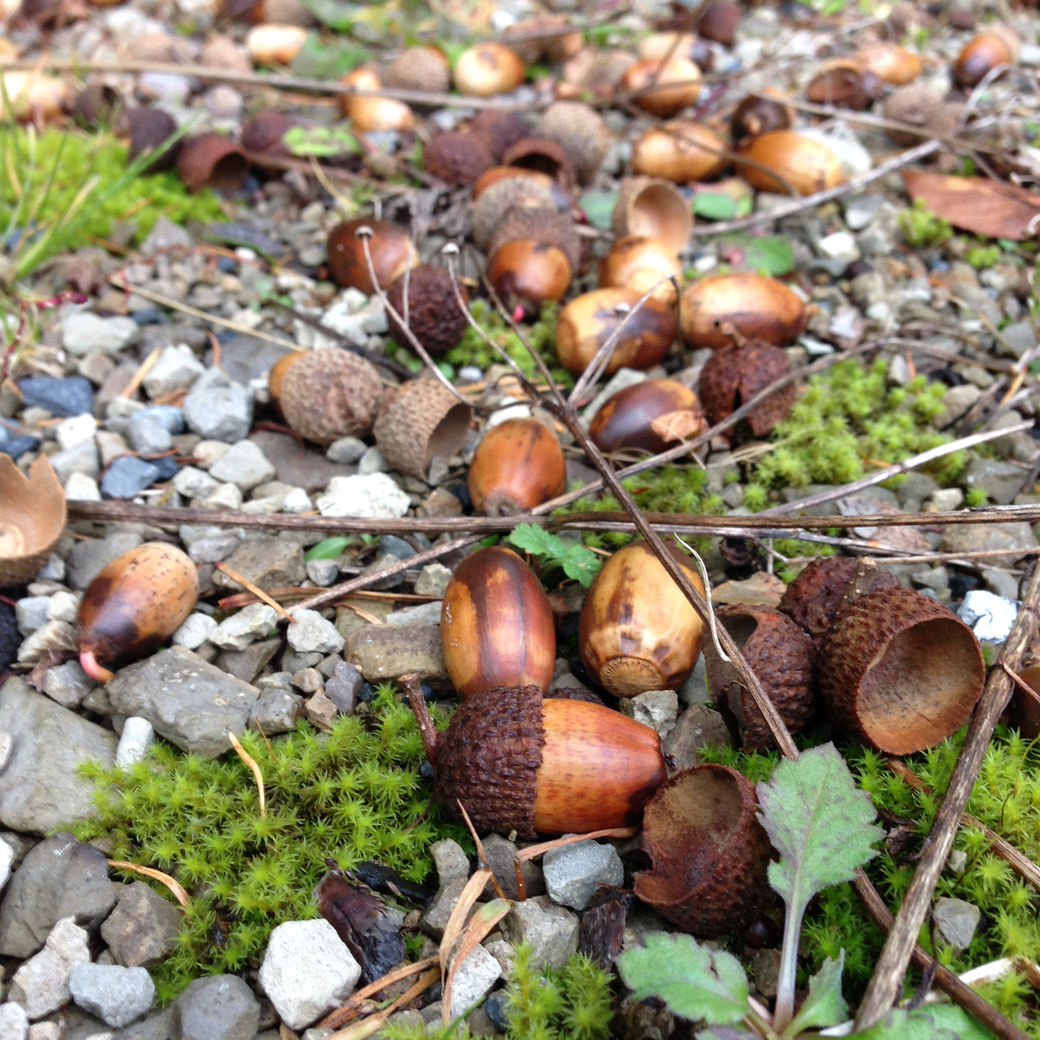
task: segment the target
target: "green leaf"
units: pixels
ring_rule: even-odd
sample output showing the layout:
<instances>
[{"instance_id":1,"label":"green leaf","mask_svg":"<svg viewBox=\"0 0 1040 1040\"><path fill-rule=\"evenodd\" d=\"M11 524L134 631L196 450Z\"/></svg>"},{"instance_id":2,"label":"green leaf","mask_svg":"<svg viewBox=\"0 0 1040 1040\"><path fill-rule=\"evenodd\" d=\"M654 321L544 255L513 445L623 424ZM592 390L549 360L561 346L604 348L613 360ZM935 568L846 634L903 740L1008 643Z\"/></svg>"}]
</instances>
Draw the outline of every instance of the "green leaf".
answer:
<instances>
[{"instance_id":1,"label":"green leaf","mask_svg":"<svg viewBox=\"0 0 1040 1040\"><path fill-rule=\"evenodd\" d=\"M760 1035L742 1027L722 1026L713 1026L695 1033L696 1040L761 1040Z\"/></svg>"},{"instance_id":2,"label":"green leaf","mask_svg":"<svg viewBox=\"0 0 1040 1040\"><path fill-rule=\"evenodd\" d=\"M567 546L559 537L547 531L540 526L528 523L520 523L505 539L512 544L536 556L561 557L567 553Z\"/></svg>"},{"instance_id":3,"label":"green leaf","mask_svg":"<svg viewBox=\"0 0 1040 1040\"><path fill-rule=\"evenodd\" d=\"M859 1040L992 1040L993 1034L960 1008L952 1005L938 1005L909 1011L894 1008L881 1022L867 1030L856 1035Z\"/></svg>"},{"instance_id":4,"label":"green leaf","mask_svg":"<svg viewBox=\"0 0 1040 1040\"><path fill-rule=\"evenodd\" d=\"M331 126L293 127L286 132L283 138L283 142L293 155L302 156L331 157L361 153L361 148L354 134L347 126L341 124Z\"/></svg>"},{"instance_id":5,"label":"green leaf","mask_svg":"<svg viewBox=\"0 0 1040 1040\"><path fill-rule=\"evenodd\" d=\"M612 225L612 215L618 199L618 191L589 191L580 196L579 205L584 213L589 225L601 230L609 230Z\"/></svg>"},{"instance_id":6,"label":"green leaf","mask_svg":"<svg viewBox=\"0 0 1040 1040\"><path fill-rule=\"evenodd\" d=\"M305 555L305 561L318 560L335 560L350 542L349 536L341 535L327 538L310 548Z\"/></svg>"},{"instance_id":7,"label":"green leaf","mask_svg":"<svg viewBox=\"0 0 1040 1040\"><path fill-rule=\"evenodd\" d=\"M748 990L746 974L737 959L725 951L714 951L700 946L690 935L655 933L648 936L644 947L627 951L618 958L617 965L623 980L638 999L654 995L664 1000L672 1012L692 1020L706 1019L714 1025L732 1025L742 1021L748 1010Z\"/></svg>"},{"instance_id":8,"label":"green leaf","mask_svg":"<svg viewBox=\"0 0 1040 1040\"><path fill-rule=\"evenodd\" d=\"M368 50L351 42L337 40L326 43L313 34L306 39L303 46L289 68L294 75L311 78L338 79L364 62L371 56Z\"/></svg>"},{"instance_id":9,"label":"green leaf","mask_svg":"<svg viewBox=\"0 0 1040 1040\"><path fill-rule=\"evenodd\" d=\"M303 0L303 5L321 22L337 32L345 33L350 32L358 15L359 5L341 0Z\"/></svg>"},{"instance_id":10,"label":"green leaf","mask_svg":"<svg viewBox=\"0 0 1040 1040\"><path fill-rule=\"evenodd\" d=\"M794 1036L810 1028L824 1028L838 1024L846 1019L849 1009L841 990L841 979L844 960L844 949L837 960L827 958L817 973L810 978L808 995L787 1030L787 1035Z\"/></svg>"},{"instance_id":11,"label":"green leaf","mask_svg":"<svg viewBox=\"0 0 1040 1040\"><path fill-rule=\"evenodd\" d=\"M794 267L793 247L789 239L779 236L767 236L769 237L749 238L745 248L745 265L752 269L775 277L789 273Z\"/></svg>"},{"instance_id":12,"label":"green leaf","mask_svg":"<svg viewBox=\"0 0 1040 1040\"><path fill-rule=\"evenodd\" d=\"M713 220L726 220L734 217L737 210L737 201L730 196L722 193L704 192L699 192L694 195L692 208L695 215Z\"/></svg>"},{"instance_id":13,"label":"green leaf","mask_svg":"<svg viewBox=\"0 0 1040 1040\"><path fill-rule=\"evenodd\" d=\"M602 565L602 559L584 545L574 544L568 548L561 561L562 568L567 576L578 581L588 589Z\"/></svg>"}]
</instances>

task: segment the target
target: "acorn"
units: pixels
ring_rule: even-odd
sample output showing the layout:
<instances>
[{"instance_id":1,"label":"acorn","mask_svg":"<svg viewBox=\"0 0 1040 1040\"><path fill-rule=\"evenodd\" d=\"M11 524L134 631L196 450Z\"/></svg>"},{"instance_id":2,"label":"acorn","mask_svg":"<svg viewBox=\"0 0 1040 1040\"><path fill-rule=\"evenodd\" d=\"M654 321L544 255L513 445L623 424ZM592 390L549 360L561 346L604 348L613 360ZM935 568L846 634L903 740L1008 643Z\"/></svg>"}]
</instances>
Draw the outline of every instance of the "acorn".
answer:
<instances>
[{"instance_id":1,"label":"acorn","mask_svg":"<svg viewBox=\"0 0 1040 1040\"><path fill-rule=\"evenodd\" d=\"M660 238L639 235L629 235L619 239L599 264L598 279L601 288L618 287L631 289L641 294L654 288L654 298L670 306L676 304L682 283L682 265L671 245Z\"/></svg>"},{"instance_id":2,"label":"acorn","mask_svg":"<svg viewBox=\"0 0 1040 1040\"><path fill-rule=\"evenodd\" d=\"M611 134L603 117L589 105L576 101L557 101L546 108L537 121L533 130L533 136L554 141L564 147L573 160L580 180L584 183L590 182L598 173L611 142Z\"/></svg>"},{"instance_id":3,"label":"acorn","mask_svg":"<svg viewBox=\"0 0 1040 1040\"><path fill-rule=\"evenodd\" d=\"M862 47L854 54L853 59L859 66L885 83L898 86L907 84L919 75L923 67L921 58L900 45L889 42L875 42Z\"/></svg>"},{"instance_id":4,"label":"acorn","mask_svg":"<svg viewBox=\"0 0 1040 1040\"><path fill-rule=\"evenodd\" d=\"M882 112L886 120L904 123L927 130L928 134L915 134L889 126L884 127L886 135L897 144L913 145L925 140L927 136L940 137L949 136L957 130L962 105L946 103L942 97L924 85L910 84L896 89L883 101Z\"/></svg>"},{"instance_id":5,"label":"acorn","mask_svg":"<svg viewBox=\"0 0 1040 1040\"><path fill-rule=\"evenodd\" d=\"M488 276L497 293L513 308L519 307L523 313L536 313L542 303L561 300L566 293L572 277L572 268L565 253L560 249L531 238L508 241L491 255L488 266Z\"/></svg>"},{"instance_id":6,"label":"acorn","mask_svg":"<svg viewBox=\"0 0 1040 1040\"><path fill-rule=\"evenodd\" d=\"M699 653L702 629L701 618L646 543L638 540L613 554L602 567L589 590L579 621L579 651L583 662L602 687L618 697L630 697L649 690L678 689L690 675ZM703 593L703 584L692 560L677 551L672 551L694 586Z\"/></svg>"},{"instance_id":7,"label":"acorn","mask_svg":"<svg viewBox=\"0 0 1040 1040\"><path fill-rule=\"evenodd\" d=\"M813 77L806 88L806 97L813 103L831 105L853 110L865 110L881 93L881 80L871 72L852 61L844 59L826 63Z\"/></svg>"},{"instance_id":8,"label":"acorn","mask_svg":"<svg viewBox=\"0 0 1040 1040\"><path fill-rule=\"evenodd\" d=\"M551 63L561 62L571 57L582 48L582 36L580 32L556 33L552 31L567 28L571 23L566 15L545 13L533 18L518 21L506 27L503 37L525 62L534 63L544 56Z\"/></svg>"},{"instance_id":9,"label":"acorn","mask_svg":"<svg viewBox=\"0 0 1040 1040\"><path fill-rule=\"evenodd\" d=\"M132 107L126 111L126 120L130 138L128 153L128 161L133 161L141 155L158 149L177 132L177 124L173 117L161 109L150 107ZM176 161L183 142L179 140L154 158L142 172L152 173L172 168Z\"/></svg>"},{"instance_id":10,"label":"acorn","mask_svg":"<svg viewBox=\"0 0 1040 1040\"><path fill-rule=\"evenodd\" d=\"M308 37L308 29L298 25L262 24L251 28L247 34L245 43L250 60L256 65L290 65L301 51Z\"/></svg>"},{"instance_id":11,"label":"acorn","mask_svg":"<svg viewBox=\"0 0 1040 1040\"><path fill-rule=\"evenodd\" d=\"M361 218L336 225L329 234L327 247L329 268L335 281L342 286L357 288L369 295L375 292L361 239L356 233L362 227L369 227L374 232L368 243L373 268L380 286L387 287L407 269L416 267L419 262L418 254L407 232L398 226L385 221Z\"/></svg>"},{"instance_id":12,"label":"acorn","mask_svg":"<svg viewBox=\"0 0 1040 1040\"><path fill-rule=\"evenodd\" d=\"M693 181L708 180L722 172L727 162L727 145L720 135L710 128L691 121L674 121L644 132L633 146L632 164L636 173L681 184Z\"/></svg>"},{"instance_id":13,"label":"acorn","mask_svg":"<svg viewBox=\"0 0 1040 1040\"><path fill-rule=\"evenodd\" d=\"M533 239L545 245L556 247L563 252L572 271L578 270L581 259L581 244L574 223L568 216L558 213L555 207L544 209L522 206L505 212L496 228L488 246L489 255L493 255L503 246L512 241L524 239Z\"/></svg>"},{"instance_id":14,"label":"acorn","mask_svg":"<svg viewBox=\"0 0 1040 1040\"><path fill-rule=\"evenodd\" d=\"M26 473L20 470L10 455L0 453L0 588L26 583L33 579L60 539L66 521L66 502L64 490L48 458L42 454L34 460Z\"/></svg>"},{"instance_id":15,"label":"acorn","mask_svg":"<svg viewBox=\"0 0 1040 1040\"><path fill-rule=\"evenodd\" d=\"M408 105L395 99L346 93L340 93L339 98L340 112L351 121L356 129L363 133L387 130L400 131L412 129L414 125L414 115ZM378 73L372 68L364 66L352 70L340 80L343 85L365 90L378 90L383 86Z\"/></svg>"},{"instance_id":16,"label":"acorn","mask_svg":"<svg viewBox=\"0 0 1040 1040\"><path fill-rule=\"evenodd\" d=\"M700 93L701 70L693 62L681 57L673 56L665 61L653 60L636 61L627 71L622 81L622 88L628 92L646 91L631 98L637 106L657 116L670 117L696 102Z\"/></svg>"},{"instance_id":17,"label":"acorn","mask_svg":"<svg viewBox=\"0 0 1040 1040\"><path fill-rule=\"evenodd\" d=\"M721 44L726 47L731 47L735 40L736 32L741 20L742 14L740 6L733 0L711 0L701 9L696 25L697 32L707 39Z\"/></svg>"},{"instance_id":18,"label":"acorn","mask_svg":"<svg viewBox=\"0 0 1040 1040\"><path fill-rule=\"evenodd\" d=\"M553 678L556 648L554 620L547 596L531 568L513 550L498 546L479 550L463 559L456 567L444 593L441 615L441 636L445 662L452 684L463 699L498 687L533 686L544 692Z\"/></svg>"},{"instance_id":19,"label":"acorn","mask_svg":"<svg viewBox=\"0 0 1040 1040\"><path fill-rule=\"evenodd\" d=\"M82 88L76 95L72 105L72 115L77 124L84 129L100 130L122 124L125 111L125 103L119 93L106 83L92 82Z\"/></svg>"},{"instance_id":20,"label":"acorn","mask_svg":"<svg viewBox=\"0 0 1040 1040\"><path fill-rule=\"evenodd\" d=\"M634 891L637 897L687 932L709 937L728 932L752 920L774 899L766 877L772 848L758 817L759 808L753 783L730 766L708 764L678 773L659 788L645 809L642 841L643 849L653 862L653 870L636 873Z\"/></svg>"},{"instance_id":21,"label":"acorn","mask_svg":"<svg viewBox=\"0 0 1040 1040\"><path fill-rule=\"evenodd\" d=\"M690 346L716 349L730 345L742 338L760 340L777 345L790 344L804 331L808 317L806 306L800 296L778 279L750 272L706 276L695 281L683 292L680 302L680 328L683 339Z\"/></svg>"},{"instance_id":22,"label":"acorn","mask_svg":"<svg viewBox=\"0 0 1040 1040\"><path fill-rule=\"evenodd\" d=\"M257 163L262 164L266 156L287 156L292 154L283 141L287 132L300 124L299 119L289 113L273 110L263 110L246 120L242 126L240 136L242 146Z\"/></svg>"},{"instance_id":23,"label":"acorn","mask_svg":"<svg viewBox=\"0 0 1040 1040\"><path fill-rule=\"evenodd\" d=\"M473 198L475 203L489 189L504 181L515 180L525 182L525 186L537 186L545 189L548 194L547 199L552 198L552 190L557 184L549 174L526 168L513 166L495 165L486 170L473 182Z\"/></svg>"},{"instance_id":24,"label":"acorn","mask_svg":"<svg viewBox=\"0 0 1040 1040\"><path fill-rule=\"evenodd\" d=\"M546 138L526 137L514 143L502 154L502 162L506 165L532 170L546 174L554 180L563 190L568 192L574 187L577 177L575 162L566 148L557 141Z\"/></svg>"},{"instance_id":25,"label":"acorn","mask_svg":"<svg viewBox=\"0 0 1040 1040\"><path fill-rule=\"evenodd\" d=\"M28 122L44 122L59 117L71 101L71 90L66 80L34 70L26 71L4 70L0 75L0 119Z\"/></svg>"},{"instance_id":26,"label":"acorn","mask_svg":"<svg viewBox=\"0 0 1040 1040\"><path fill-rule=\"evenodd\" d=\"M558 316L556 350L561 364L569 371L579 375L586 368L602 345L612 336L628 315L639 303L642 294L632 289L618 288L604 288L582 294L569 301ZM622 331L604 371L609 374L623 367L645 370L657 364L668 354L675 337L675 316L671 305L651 296L641 306Z\"/></svg>"},{"instance_id":27,"label":"acorn","mask_svg":"<svg viewBox=\"0 0 1040 1040\"><path fill-rule=\"evenodd\" d=\"M649 35L639 42L638 59L660 61L673 54L691 61L703 72L709 72L714 64L714 56L708 43L700 37L691 33L660 32Z\"/></svg>"},{"instance_id":28,"label":"acorn","mask_svg":"<svg viewBox=\"0 0 1040 1040\"><path fill-rule=\"evenodd\" d=\"M414 46L407 49L386 65L382 78L386 86L390 88L423 91L431 93L446 93L450 87L450 70L448 60L440 50L432 46Z\"/></svg>"},{"instance_id":29,"label":"acorn","mask_svg":"<svg viewBox=\"0 0 1040 1040\"><path fill-rule=\"evenodd\" d=\"M749 139L774 130L790 128L794 121L794 111L773 88L767 88L766 93L774 96L769 97L749 96L738 104L731 115L730 124L731 135L734 142L741 144Z\"/></svg>"},{"instance_id":30,"label":"acorn","mask_svg":"<svg viewBox=\"0 0 1040 1040\"><path fill-rule=\"evenodd\" d=\"M231 138L219 133L207 133L182 140L177 160L177 173L189 192L196 192L206 187L225 192L237 190L244 182L249 170L249 161L240 146Z\"/></svg>"},{"instance_id":31,"label":"acorn","mask_svg":"<svg viewBox=\"0 0 1040 1040\"><path fill-rule=\"evenodd\" d=\"M455 130L434 135L426 145L423 152L423 165L428 174L456 187L472 184L476 179L493 165L493 158L490 150L482 137L464 130Z\"/></svg>"},{"instance_id":32,"label":"acorn","mask_svg":"<svg viewBox=\"0 0 1040 1040\"><path fill-rule=\"evenodd\" d=\"M278 403L289 426L301 436L318 444L330 444L341 437L364 435L371 429L379 407L382 394L382 382L375 367L362 357L339 348L322 348L298 352L282 371Z\"/></svg>"},{"instance_id":33,"label":"acorn","mask_svg":"<svg viewBox=\"0 0 1040 1040\"><path fill-rule=\"evenodd\" d=\"M81 667L92 678L103 683L113 679L113 673L107 666L118 666L142 658L167 640L191 613L198 599L198 580L195 564L184 552L166 543L148 542L127 551L105 566L86 589L77 614L77 643Z\"/></svg>"},{"instance_id":34,"label":"acorn","mask_svg":"<svg viewBox=\"0 0 1040 1040\"><path fill-rule=\"evenodd\" d=\"M741 158L736 165L737 171L755 189L768 192L788 193L784 181L797 193L804 196L833 188L846 181L839 156L822 142L790 130L776 130L758 136L745 143L739 150Z\"/></svg>"},{"instance_id":35,"label":"acorn","mask_svg":"<svg viewBox=\"0 0 1040 1040\"><path fill-rule=\"evenodd\" d=\"M716 618L731 635L790 732L797 733L805 729L811 720L814 710L813 644L810 638L789 616L763 604L735 604L716 608ZM711 641L705 645L705 662L712 701L721 711L745 750L763 750L775 747L775 741L765 720L733 664L722 660Z\"/></svg>"},{"instance_id":36,"label":"acorn","mask_svg":"<svg viewBox=\"0 0 1040 1040\"><path fill-rule=\"evenodd\" d=\"M486 42L472 46L460 54L453 69L453 77L456 88L462 95L487 97L512 91L523 83L525 76L524 63L514 50L504 44L496 42Z\"/></svg>"},{"instance_id":37,"label":"acorn","mask_svg":"<svg viewBox=\"0 0 1040 1040\"><path fill-rule=\"evenodd\" d=\"M550 212L559 208L556 204L557 196L552 186L552 180L547 175L529 171L520 171L516 176L501 177L488 184L481 179L476 187L472 211L473 237L477 245L487 246L508 212L524 208ZM493 168L485 173L485 177L497 170L514 168Z\"/></svg>"},{"instance_id":38,"label":"acorn","mask_svg":"<svg viewBox=\"0 0 1040 1040\"><path fill-rule=\"evenodd\" d=\"M681 438L694 436L705 428L704 417L696 394L683 384L671 379L648 379L624 388L607 399L596 414L589 427L589 436L604 455L624 449L640 449L655 453L663 451Z\"/></svg>"},{"instance_id":39,"label":"acorn","mask_svg":"<svg viewBox=\"0 0 1040 1040\"><path fill-rule=\"evenodd\" d=\"M281 404L282 386L285 374L290 366L301 356L301 351L291 350L281 356L272 366L268 374L268 390L271 401L281 413L282 410Z\"/></svg>"},{"instance_id":40,"label":"acorn","mask_svg":"<svg viewBox=\"0 0 1040 1040\"><path fill-rule=\"evenodd\" d=\"M476 450L469 469L467 482L474 509L479 513L492 516L511 515L527 511L561 494L565 487L565 462L558 438L545 424L534 418L517 418L504 421L486 431Z\"/></svg>"},{"instance_id":41,"label":"acorn","mask_svg":"<svg viewBox=\"0 0 1040 1040\"><path fill-rule=\"evenodd\" d=\"M618 90L626 72L637 59L636 55L620 49L602 49L586 47L565 63L562 68L563 80L557 86L557 96L567 100L590 93L599 98L606 99Z\"/></svg>"},{"instance_id":42,"label":"acorn","mask_svg":"<svg viewBox=\"0 0 1040 1040\"><path fill-rule=\"evenodd\" d=\"M427 351L434 357L442 357L458 344L468 326L466 315L459 305L451 276L446 268L434 264L424 263L397 278L389 288L387 295L392 307L406 319L409 329ZM410 347L410 343L396 317L388 311L389 332L399 345ZM463 302L468 305L468 293L460 282L459 289ZM405 288L407 284L407 306L405 300Z\"/></svg>"},{"instance_id":43,"label":"acorn","mask_svg":"<svg viewBox=\"0 0 1040 1040\"><path fill-rule=\"evenodd\" d=\"M469 696L460 704L446 733L436 734L418 684L418 675L401 678L419 723L427 756L435 767L434 797L451 815L460 816L460 801L478 832L516 833L527 840L542 834L577 833L638 824L645 803L666 777L658 734L651 728L606 707L583 701L559 698L544 699L538 686L501 687Z\"/></svg>"},{"instance_id":44,"label":"acorn","mask_svg":"<svg viewBox=\"0 0 1040 1040\"><path fill-rule=\"evenodd\" d=\"M973 87L994 70L1002 66L1010 66L1017 61L1019 47L1017 37L1003 26L993 25L974 37L963 47L953 65L953 79L960 86L969 88Z\"/></svg>"},{"instance_id":45,"label":"acorn","mask_svg":"<svg viewBox=\"0 0 1040 1040\"><path fill-rule=\"evenodd\" d=\"M685 249L688 244L693 222L689 203L670 181L645 177L623 178L611 219L613 232L620 238L628 236L646 236L661 241L676 254Z\"/></svg>"},{"instance_id":46,"label":"acorn","mask_svg":"<svg viewBox=\"0 0 1040 1040\"><path fill-rule=\"evenodd\" d=\"M699 382L699 393L708 421L713 427L775 380L790 373L791 367L786 352L780 347L761 341L751 341L739 346L724 347L713 352L701 370ZM797 388L791 382L752 408L744 420L755 437L764 437L789 414L797 397Z\"/></svg>"},{"instance_id":47,"label":"acorn","mask_svg":"<svg viewBox=\"0 0 1040 1040\"><path fill-rule=\"evenodd\" d=\"M466 124L466 129L484 139L496 163L500 162L502 155L516 142L531 135L531 127L529 121L520 113L512 110L484 109Z\"/></svg>"}]
</instances>

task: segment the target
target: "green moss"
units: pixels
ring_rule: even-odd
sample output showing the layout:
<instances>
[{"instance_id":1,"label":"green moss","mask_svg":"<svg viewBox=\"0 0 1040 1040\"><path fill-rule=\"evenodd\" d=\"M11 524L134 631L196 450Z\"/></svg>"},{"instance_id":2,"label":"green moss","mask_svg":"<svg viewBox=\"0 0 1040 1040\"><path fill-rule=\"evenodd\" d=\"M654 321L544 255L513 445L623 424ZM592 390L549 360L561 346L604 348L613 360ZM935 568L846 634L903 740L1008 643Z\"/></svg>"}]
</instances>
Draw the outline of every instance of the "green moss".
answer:
<instances>
[{"instance_id":1,"label":"green moss","mask_svg":"<svg viewBox=\"0 0 1040 1040\"><path fill-rule=\"evenodd\" d=\"M984 269L994 266L1001 258L1004 252L998 244L978 244L969 247L965 253L965 260L973 267L977 269Z\"/></svg>"},{"instance_id":2,"label":"green moss","mask_svg":"<svg viewBox=\"0 0 1040 1040\"><path fill-rule=\"evenodd\" d=\"M311 892L325 870L327 857L348 869L367 859L380 860L414 881L422 881L432 866L427 850L431 842L447 835L469 844L463 828L446 822L428 803L428 793L417 772L425 754L414 718L389 686L383 686L365 714L339 716L328 733L319 733L306 723L267 744L257 732L244 732L240 742L260 766L266 786L267 813L260 816L254 775L234 752L208 761L158 742L147 759L125 770L89 766L87 773L95 779L96 816L72 828L81 841L104 840L111 857L162 870L177 879L191 896L175 951L152 971L161 999L167 1002L199 975L238 971L255 964L274 925L317 915Z\"/></svg>"},{"instance_id":3,"label":"green moss","mask_svg":"<svg viewBox=\"0 0 1040 1040\"><path fill-rule=\"evenodd\" d=\"M948 221L935 215L921 199L915 199L912 207L903 210L899 215L899 224L907 244L914 248L923 248L944 243L952 237L952 227Z\"/></svg>"}]
</instances>

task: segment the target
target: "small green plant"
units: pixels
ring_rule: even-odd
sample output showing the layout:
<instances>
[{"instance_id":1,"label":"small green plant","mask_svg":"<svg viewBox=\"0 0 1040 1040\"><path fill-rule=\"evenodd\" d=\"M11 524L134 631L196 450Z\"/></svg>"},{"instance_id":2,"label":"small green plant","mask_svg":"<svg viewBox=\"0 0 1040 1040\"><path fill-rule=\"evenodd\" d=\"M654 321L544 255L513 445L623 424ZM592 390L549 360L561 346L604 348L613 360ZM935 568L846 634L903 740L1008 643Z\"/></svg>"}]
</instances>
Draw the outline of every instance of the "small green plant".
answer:
<instances>
[{"instance_id":1,"label":"small green plant","mask_svg":"<svg viewBox=\"0 0 1040 1040\"><path fill-rule=\"evenodd\" d=\"M999 261L1003 254L1002 248L996 244L978 244L969 247L965 253L965 260L973 267L977 269L983 269L991 267Z\"/></svg>"},{"instance_id":2,"label":"small green plant","mask_svg":"<svg viewBox=\"0 0 1040 1040\"><path fill-rule=\"evenodd\" d=\"M912 206L899 213L899 224L908 245L914 248L924 248L945 243L952 237L952 227L948 221L934 214L921 199L915 199Z\"/></svg>"},{"instance_id":3,"label":"small green plant","mask_svg":"<svg viewBox=\"0 0 1040 1040\"><path fill-rule=\"evenodd\" d=\"M536 525L524 523L517 526L507 537L507 541L539 559L544 570L560 568L567 577L580 581L583 586L590 587L603 562L597 555L578 540L566 540Z\"/></svg>"},{"instance_id":4,"label":"small green plant","mask_svg":"<svg viewBox=\"0 0 1040 1040\"><path fill-rule=\"evenodd\" d=\"M972 487L965 490L964 501L965 505L970 508L976 508L985 505L988 498L987 492L983 488L977 487Z\"/></svg>"},{"instance_id":5,"label":"small green plant","mask_svg":"<svg viewBox=\"0 0 1040 1040\"><path fill-rule=\"evenodd\" d=\"M377 859L418 882L432 867L427 850L431 842L448 834L468 844L463 828L443 822L438 810L431 808L418 772L424 753L415 719L387 684L378 689L369 713L339 716L326 734L301 721L295 730L268 743L253 730L241 734L241 744L259 765L266 787L266 814L259 811L256 783L247 765L233 753L208 761L158 742L147 759L124 770L91 765L83 771L95 780L96 816L72 828L81 841L104 839L112 857L165 871L182 884L190 896L176 950L152 971L161 998L167 1002L198 975L238 971L255 963L273 927L286 920L314 917L317 911L311 893L332 858L346 870L367 859Z\"/></svg>"}]
</instances>

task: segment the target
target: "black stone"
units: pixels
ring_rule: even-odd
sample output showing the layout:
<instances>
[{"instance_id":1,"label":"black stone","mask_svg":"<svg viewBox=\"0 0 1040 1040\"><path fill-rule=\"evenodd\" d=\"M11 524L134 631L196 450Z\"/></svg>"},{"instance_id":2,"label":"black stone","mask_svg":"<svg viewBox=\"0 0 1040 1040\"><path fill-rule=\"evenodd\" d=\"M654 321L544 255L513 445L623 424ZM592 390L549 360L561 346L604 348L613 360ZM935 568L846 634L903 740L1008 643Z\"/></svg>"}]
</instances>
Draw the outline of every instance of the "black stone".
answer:
<instances>
[{"instance_id":1,"label":"black stone","mask_svg":"<svg viewBox=\"0 0 1040 1040\"><path fill-rule=\"evenodd\" d=\"M18 649L21 643L21 636L17 627L15 610L13 606L0 600L0 677L4 674L17 658Z\"/></svg>"},{"instance_id":2,"label":"black stone","mask_svg":"<svg viewBox=\"0 0 1040 1040\"><path fill-rule=\"evenodd\" d=\"M93 390L89 379L79 376L60 378L40 376L24 378L18 381L18 386L27 405L44 408L55 416L70 417L92 412L93 404Z\"/></svg>"},{"instance_id":3,"label":"black stone","mask_svg":"<svg viewBox=\"0 0 1040 1040\"><path fill-rule=\"evenodd\" d=\"M22 455L29 451L37 450L41 443L40 438L30 435L24 435L4 441L0 441L0 452L9 455L14 459L18 459Z\"/></svg>"}]
</instances>

